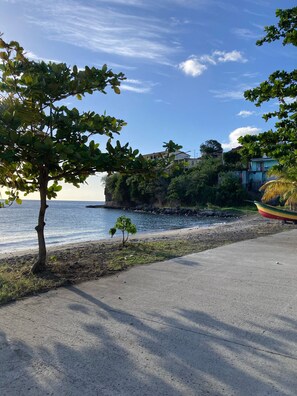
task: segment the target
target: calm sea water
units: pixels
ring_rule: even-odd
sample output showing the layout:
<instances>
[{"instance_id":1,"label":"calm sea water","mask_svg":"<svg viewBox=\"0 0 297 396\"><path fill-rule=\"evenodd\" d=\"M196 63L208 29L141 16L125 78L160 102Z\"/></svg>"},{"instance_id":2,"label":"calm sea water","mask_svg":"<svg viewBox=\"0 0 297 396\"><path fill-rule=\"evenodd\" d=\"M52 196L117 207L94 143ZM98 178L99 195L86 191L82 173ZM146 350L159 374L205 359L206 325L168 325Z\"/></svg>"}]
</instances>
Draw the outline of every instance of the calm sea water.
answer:
<instances>
[{"instance_id":1,"label":"calm sea water","mask_svg":"<svg viewBox=\"0 0 297 396\"><path fill-rule=\"evenodd\" d=\"M167 215L158 215L100 208L85 208L89 204L95 204L95 202L69 201L50 201L46 214L46 221L45 234L47 246L86 241L91 241L109 238L108 230L112 227L119 216L124 214L131 218L136 225L139 233L175 229L196 226L204 227L221 222L219 219L198 219L194 217L175 216ZM37 235L35 229L37 222L39 203L38 201L28 201L24 200L22 205L16 205L6 208L0 209L0 253L4 253L37 247Z\"/></svg>"}]
</instances>

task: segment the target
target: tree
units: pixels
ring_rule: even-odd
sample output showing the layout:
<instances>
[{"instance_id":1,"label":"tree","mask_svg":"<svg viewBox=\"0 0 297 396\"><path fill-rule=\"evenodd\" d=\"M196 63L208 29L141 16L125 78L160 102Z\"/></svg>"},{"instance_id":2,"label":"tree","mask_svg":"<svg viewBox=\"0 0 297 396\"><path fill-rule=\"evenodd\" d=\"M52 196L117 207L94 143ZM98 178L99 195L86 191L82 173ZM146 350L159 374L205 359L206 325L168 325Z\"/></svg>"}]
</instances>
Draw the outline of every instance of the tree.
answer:
<instances>
[{"instance_id":1,"label":"tree","mask_svg":"<svg viewBox=\"0 0 297 396\"><path fill-rule=\"evenodd\" d=\"M136 234L137 230L136 226L132 223L131 219L123 215L123 216L118 217L116 221L115 226L113 227L108 231L112 238L115 234L118 229L122 232L122 246L125 246L126 242L127 242L130 234Z\"/></svg>"},{"instance_id":2,"label":"tree","mask_svg":"<svg viewBox=\"0 0 297 396\"><path fill-rule=\"evenodd\" d=\"M222 168L221 159L209 157L211 158L205 158L198 163L196 167L191 169L187 172L171 179L168 189L167 199L170 201L175 201L183 205L194 205L199 204L214 203L216 187L218 183L218 175Z\"/></svg>"},{"instance_id":3,"label":"tree","mask_svg":"<svg viewBox=\"0 0 297 396\"><path fill-rule=\"evenodd\" d=\"M223 151L221 144L216 140L207 140L206 142L200 145L200 151L202 156L205 157L217 157L222 155Z\"/></svg>"},{"instance_id":4,"label":"tree","mask_svg":"<svg viewBox=\"0 0 297 396\"><path fill-rule=\"evenodd\" d=\"M254 102L258 108L264 103L272 100L277 99L279 103L277 109L262 115L265 121L276 118L275 129L271 129L258 135L252 136L248 135L239 139L243 146L242 152L246 156L257 156L265 154L279 161L278 170L297 169L297 103L296 99L297 95L297 69L289 72L278 70L271 74L266 81L262 82L259 86L253 89L246 91L244 95L247 100ZM297 7L285 10L277 9L275 14L279 19L277 26L271 26L265 27L266 36L260 40L255 43L260 46L265 43L269 43L281 39L284 46L291 44L297 47Z\"/></svg>"},{"instance_id":5,"label":"tree","mask_svg":"<svg viewBox=\"0 0 297 396\"><path fill-rule=\"evenodd\" d=\"M163 146L161 146L165 149L166 153L167 158L168 157L178 151L182 148L182 146L178 144L171 140L168 141L170 142L163 142Z\"/></svg>"},{"instance_id":6,"label":"tree","mask_svg":"<svg viewBox=\"0 0 297 396\"><path fill-rule=\"evenodd\" d=\"M230 170L232 169L237 170L242 169L245 167L244 163L245 161L243 157L241 155L238 149L233 149L231 150L223 153L223 159L224 163Z\"/></svg>"},{"instance_id":7,"label":"tree","mask_svg":"<svg viewBox=\"0 0 297 396\"><path fill-rule=\"evenodd\" d=\"M183 172L185 164L181 162L176 162L173 154L183 147L170 140L168 143L164 141L165 154L152 160L142 156L142 162L141 171L135 172L131 175L120 173L110 175L105 178L105 191L106 201L114 201L118 205L132 206L144 204L148 204L152 205L157 204L160 206L165 202L167 190L170 180L173 176Z\"/></svg>"},{"instance_id":8,"label":"tree","mask_svg":"<svg viewBox=\"0 0 297 396\"><path fill-rule=\"evenodd\" d=\"M64 103L70 97L75 97L80 100L87 94L98 92L105 94L108 86L116 93L120 93L119 85L126 77L121 73L115 74L104 65L101 69L86 66L84 70L79 70L77 66L69 67L65 63L37 62L27 59L22 47L15 40L7 43L0 36L0 92L2 92L0 108L0 185L6 187L11 197L17 200L19 192L29 193L38 191L40 195L40 206L37 229L39 253L38 258L32 268L33 273L46 267L46 247L44 235L45 217L48 199L54 198L61 189L60 181L72 184L77 187L86 180L89 175L103 171L125 171L129 166L132 170L138 166L137 150L133 151L127 144L123 146L118 142L112 146L112 138L121 131L126 122L110 116L98 114L92 111L82 112L75 108L71 109ZM92 139L95 135L105 137L106 145L104 152L99 149L99 144Z\"/></svg>"},{"instance_id":9,"label":"tree","mask_svg":"<svg viewBox=\"0 0 297 396\"><path fill-rule=\"evenodd\" d=\"M219 176L219 181L216 194L216 205L238 205L242 204L247 197L246 191L244 190L241 182L239 178L232 172L221 172Z\"/></svg>"},{"instance_id":10,"label":"tree","mask_svg":"<svg viewBox=\"0 0 297 396\"><path fill-rule=\"evenodd\" d=\"M290 205L290 209L297 209L297 174L288 173L282 172L274 172L274 176L277 176L277 179L271 180L267 182L262 186L261 185L260 191L264 191L262 199L265 202L280 197L286 205Z\"/></svg>"}]
</instances>

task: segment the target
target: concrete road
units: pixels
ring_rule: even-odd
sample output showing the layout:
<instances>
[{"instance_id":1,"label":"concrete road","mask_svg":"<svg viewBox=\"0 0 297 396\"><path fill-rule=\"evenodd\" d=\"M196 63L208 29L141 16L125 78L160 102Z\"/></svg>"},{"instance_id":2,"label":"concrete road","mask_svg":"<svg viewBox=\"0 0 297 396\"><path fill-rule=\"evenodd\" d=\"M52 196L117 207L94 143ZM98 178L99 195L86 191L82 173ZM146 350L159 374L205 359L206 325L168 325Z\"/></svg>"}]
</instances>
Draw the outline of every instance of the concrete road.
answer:
<instances>
[{"instance_id":1,"label":"concrete road","mask_svg":"<svg viewBox=\"0 0 297 396\"><path fill-rule=\"evenodd\" d=\"M128 395L286 395L297 395L297 229L276 235L238 243L164 262L135 268L118 275L51 292L2 307L0 311L0 395Z\"/></svg>"}]
</instances>

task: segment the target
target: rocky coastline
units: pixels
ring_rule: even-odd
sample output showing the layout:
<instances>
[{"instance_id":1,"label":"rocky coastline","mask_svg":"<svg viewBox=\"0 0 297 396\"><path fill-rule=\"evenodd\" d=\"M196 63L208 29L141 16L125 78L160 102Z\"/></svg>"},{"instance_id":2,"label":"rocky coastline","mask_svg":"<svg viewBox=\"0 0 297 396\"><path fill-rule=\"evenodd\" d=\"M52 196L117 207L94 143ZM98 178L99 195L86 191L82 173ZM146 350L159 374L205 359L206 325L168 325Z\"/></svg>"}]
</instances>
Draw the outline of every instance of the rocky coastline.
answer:
<instances>
[{"instance_id":1,"label":"rocky coastline","mask_svg":"<svg viewBox=\"0 0 297 396\"><path fill-rule=\"evenodd\" d=\"M168 207L162 207L146 206L144 205L132 207L125 206L104 204L105 205L87 205L86 208L96 208L115 209L133 212L148 213L158 215L167 215L188 216L192 216L202 218L208 217L227 218L233 218L235 219L241 217L239 212L235 212L231 210L223 210L213 209L205 208L207 209L186 208L176 207L172 208Z\"/></svg>"}]
</instances>

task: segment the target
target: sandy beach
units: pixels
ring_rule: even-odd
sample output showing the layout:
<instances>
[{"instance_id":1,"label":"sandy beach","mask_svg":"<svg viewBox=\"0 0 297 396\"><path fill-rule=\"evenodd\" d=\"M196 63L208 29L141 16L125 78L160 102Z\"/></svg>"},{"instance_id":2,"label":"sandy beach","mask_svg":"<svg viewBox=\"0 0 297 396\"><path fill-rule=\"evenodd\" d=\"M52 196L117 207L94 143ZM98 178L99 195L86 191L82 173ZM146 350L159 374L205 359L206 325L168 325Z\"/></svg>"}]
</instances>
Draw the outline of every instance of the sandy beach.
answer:
<instances>
[{"instance_id":1,"label":"sandy beach","mask_svg":"<svg viewBox=\"0 0 297 396\"><path fill-rule=\"evenodd\" d=\"M260 236L268 235L295 228L296 226L289 224L284 225L279 221L265 219L256 214L242 217L231 222L214 225L207 227L195 227L164 231L138 234L130 237L130 242L145 241L149 241L183 240L197 243L197 251L205 250L226 244L256 238ZM112 249L116 245L120 244L120 236L112 238L80 243L75 243L48 247L48 256L53 256L66 259L66 256L69 261L75 261L90 258L95 255L104 253L104 251ZM7 253L0 253L0 264L4 262L10 263L21 261L21 262L33 260L37 254L37 250L30 249L22 251Z\"/></svg>"},{"instance_id":2,"label":"sandy beach","mask_svg":"<svg viewBox=\"0 0 297 396\"><path fill-rule=\"evenodd\" d=\"M62 286L72 285L87 281L98 279L104 276L116 274L120 271L137 266L150 264L165 261L195 253L198 253L237 242L251 240L256 238L294 229L297 225L282 225L280 221L267 220L257 215L246 215L231 222L221 223L207 227L194 227L161 232L136 234L125 247L122 246L120 237L109 239L47 247L47 262L46 269L35 276L31 273L32 266L37 258L37 250L21 251L0 255L0 276L5 286L0 294L0 304L26 296L46 291Z\"/></svg>"}]
</instances>

